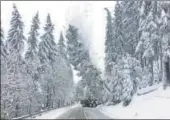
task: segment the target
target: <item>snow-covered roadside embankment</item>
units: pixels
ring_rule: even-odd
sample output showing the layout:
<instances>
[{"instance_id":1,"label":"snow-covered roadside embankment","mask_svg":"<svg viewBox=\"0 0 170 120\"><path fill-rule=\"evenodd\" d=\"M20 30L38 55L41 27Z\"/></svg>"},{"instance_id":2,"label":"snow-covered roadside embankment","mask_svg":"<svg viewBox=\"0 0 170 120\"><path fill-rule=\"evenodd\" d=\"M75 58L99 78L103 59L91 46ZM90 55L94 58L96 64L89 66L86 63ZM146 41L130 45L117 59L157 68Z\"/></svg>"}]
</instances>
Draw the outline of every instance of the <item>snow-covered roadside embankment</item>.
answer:
<instances>
[{"instance_id":1,"label":"snow-covered roadside embankment","mask_svg":"<svg viewBox=\"0 0 170 120\"><path fill-rule=\"evenodd\" d=\"M120 104L113 106L99 106L97 109L106 115L114 119L114 118L117 119L170 119L170 111L169 113L170 105L170 88L166 89L168 90L164 90L161 88L151 93L141 96L134 96L133 100L132 101L129 106L125 107L122 106L122 104Z\"/></svg>"}]
</instances>

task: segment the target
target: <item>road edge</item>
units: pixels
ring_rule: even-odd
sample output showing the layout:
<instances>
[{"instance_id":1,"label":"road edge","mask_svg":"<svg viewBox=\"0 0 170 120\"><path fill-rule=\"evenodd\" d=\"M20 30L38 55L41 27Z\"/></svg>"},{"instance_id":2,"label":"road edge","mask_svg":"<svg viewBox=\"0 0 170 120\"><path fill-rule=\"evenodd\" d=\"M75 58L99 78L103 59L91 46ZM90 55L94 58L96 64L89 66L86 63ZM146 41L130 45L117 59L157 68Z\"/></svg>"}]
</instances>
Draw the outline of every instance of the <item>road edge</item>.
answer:
<instances>
[{"instance_id":1,"label":"road edge","mask_svg":"<svg viewBox=\"0 0 170 120\"><path fill-rule=\"evenodd\" d=\"M86 115L83 107L82 106L83 112L83 113L86 119L88 119Z\"/></svg>"}]
</instances>

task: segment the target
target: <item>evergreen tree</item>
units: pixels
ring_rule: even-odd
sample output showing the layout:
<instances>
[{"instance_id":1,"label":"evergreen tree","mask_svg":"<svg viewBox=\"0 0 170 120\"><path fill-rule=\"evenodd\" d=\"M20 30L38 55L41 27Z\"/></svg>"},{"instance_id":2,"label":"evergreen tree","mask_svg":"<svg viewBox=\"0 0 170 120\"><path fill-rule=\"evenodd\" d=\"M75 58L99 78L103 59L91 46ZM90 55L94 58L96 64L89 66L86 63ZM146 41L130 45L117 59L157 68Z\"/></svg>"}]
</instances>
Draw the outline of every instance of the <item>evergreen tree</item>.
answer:
<instances>
[{"instance_id":1,"label":"evergreen tree","mask_svg":"<svg viewBox=\"0 0 170 120\"><path fill-rule=\"evenodd\" d=\"M83 92L85 87L87 84L87 82L85 78L85 73L84 73L87 69L87 67L85 67L89 62L88 63L89 57L87 50L86 52L85 50L82 43L81 42L79 38L78 29L75 27L71 25L69 25L69 29L68 27L66 38L67 38L67 53L69 62L73 65L74 69L78 70L80 72L77 75L82 77L82 79L80 83L81 85L81 87L77 87L76 91L77 90L81 89L82 92L78 91L75 92L77 93L75 94L80 95L79 92L82 93ZM81 97L84 97L84 95L81 95ZM78 97L77 99L79 99Z\"/></svg>"},{"instance_id":2,"label":"evergreen tree","mask_svg":"<svg viewBox=\"0 0 170 120\"><path fill-rule=\"evenodd\" d=\"M138 42L138 35L139 21L139 17L138 2L136 1L130 1L124 2L123 0L122 5L124 9L122 13L122 25L123 39L124 37L123 41L124 45L123 47L124 51L125 51L133 56L135 56L135 52L136 46Z\"/></svg>"},{"instance_id":3,"label":"evergreen tree","mask_svg":"<svg viewBox=\"0 0 170 120\"><path fill-rule=\"evenodd\" d=\"M54 29L54 25L52 24L50 14L48 14L46 24L44 28L45 33L41 37L42 40L39 45L39 53L40 65L39 69L41 76L41 84L44 91L44 104L47 108L51 107L51 99L52 101L51 92L51 88L54 83L53 82L54 77L53 74L52 67L55 61L56 49L57 47L55 42L54 41L53 31Z\"/></svg>"},{"instance_id":4,"label":"evergreen tree","mask_svg":"<svg viewBox=\"0 0 170 120\"><path fill-rule=\"evenodd\" d=\"M113 36L112 37L113 40L110 43L112 45L112 49L110 49L110 53L113 55L110 55L112 59L109 62L109 64L112 64L112 67L110 71L110 75L106 77L107 81L106 85L109 86L110 90L110 96L108 100L116 103L120 101L121 93L122 89L121 84L121 79L118 78L118 67L117 65L121 58L124 53L123 52L123 39L122 22L122 4L121 2L117 2L115 8L114 20L113 24L114 28L112 32ZM109 44L107 45L111 46ZM106 56L107 58L107 53ZM116 86L118 87L115 87Z\"/></svg>"},{"instance_id":5,"label":"evergreen tree","mask_svg":"<svg viewBox=\"0 0 170 120\"><path fill-rule=\"evenodd\" d=\"M85 97L92 97L101 98L100 94L98 93L99 89L101 86L99 84L101 80L100 75L100 73L94 65L93 66L90 60L89 51L85 49L82 43L79 38L78 29L73 26L69 25L69 28L67 32L67 44L68 58L70 61L70 63L80 72L76 75L81 76L82 80L81 81L81 88L83 92L83 94L86 86L89 90L90 94L87 95L89 96L82 95Z\"/></svg>"},{"instance_id":6,"label":"evergreen tree","mask_svg":"<svg viewBox=\"0 0 170 120\"><path fill-rule=\"evenodd\" d=\"M51 21L50 15L48 13L46 24L44 28L45 32L43 36L41 38L42 40L39 45L39 56L41 64L39 68L40 73L41 75L42 87L44 91L44 103L47 108L53 107L57 105L57 102L60 102L63 107L66 98L67 91L68 93L71 92L72 84L72 79L68 79L68 77L72 76L72 74L70 74L70 67L67 62L59 53L57 45L54 41L53 30L54 30L54 26ZM67 96L70 97L68 94ZM67 69L66 67L67 65Z\"/></svg>"},{"instance_id":7,"label":"evergreen tree","mask_svg":"<svg viewBox=\"0 0 170 120\"><path fill-rule=\"evenodd\" d=\"M66 59L65 59L58 53L57 46L54 41L53 30L54 28L51 22L50 15L48 15L47 19L47 23L44 29L45 31L44 35L41 38L42 40L39 45L39 50L38 47L38 37L39 23L38 14L33 18L31 28L28 39L28 49L25 55L25 61L22 57L22 54L24 46L24 42L25 36L24 38L23 31L24 25L22 21L21 22L21 17L15 5L13 5L14 10L12 13L11 28L10 28L6 42L6 46L4 46L3 41L3 33L1 29L1 56L3 51L3 56L1 58L1 64L3 64L1 67L1 83L2 81L1 88L2 92L1 97L1 111L2 109L1 115L3 119L12 118L21 116L31 114L35 112L38 112L43 109L47 109L55 107L62 107L69 104L74 100L73 97L74 89L72 72L71 71L70 65ZM7 46L8 54L5 49Z\"/></svg>"},{"instance_id":8,"label":"evergreen tree","mask_svg":"<svg viewBox=\"0 0 170 120\"><path fill-rule=\"evenodd\" d=\"M105 55L106 53L105 62L105 71L107 74L110 73L113 66L113 62L115 62L114 53L115 53L113 41L113 19L110 12L106 7L105 9L107 13L107 21L106 30L106 34L105 49Z\"/></svg>"},{"instance_id":9,"label":"evergreen tree","mask_svg":"<svg viewBox=\"0 0 170 120\"><path fill-rule=\"evenodd\" d=\"M22 100L21 98L24 97L24 90L23 83L25 79L22 73L23 71L23 65L24 63L22 58L22 54L24 46L24 42L25 38L23 34L23 29L24 25L22 21L21 22L21 17L14 3L13 7L12 18L10 23L11 27L9 31L6 44L7 44L7 48L9 52L8 56L8 60L7 73L8 74L7 79L8 79L7 81L9 86L8 93L12 95L8 96L5 97L8 99L10 99L7 97L12 97L12 102L10 101L6 101L4 102L8 102L9 106L11 106L11 108L8 108L9 114L10 112L11 117L18 117L21 113L21 111L20 111L23 106L21 106Z\"/></svg>"},{"instance_id":10,"label":"evergreen tree","mask_svg":"<svg viewBox=\"0 0 170 120\"><path fill-rule=\"evenodd\" d=\"M115 23L114 21L115 25L114 23L115 28L113 29L115 29L114 32L114 37L115 45L114 43L115 49L115 55L114 53L115 58L121 57L124 52L123 51L124 44L123 41L124 37L123 39L123 33L122 28L123 30L122 26L123 28L122 23L122 15L123 11L122 2L118 1L115 7Z\"/></svg>"},{"instance_id":11,"label":"evergreen tree","mask_svg":"<svg viewBox=\"0 0 170 120\"><path fill-rule=\"evenodd\" d=\"M50 63L50 62L55 61L55 58L54 58L56 54L57 49L56 44L54 41L54 34L53 36L54 25L52 24L50 14L48 14L46 24L44 28L44 30L45 32L43 36L41 36L42 41L40 42L39 47L39 54L40 60L42 64L46 63L46 61Z\"/></svg>"},{"instance_id":12,"label":"evergreen tree","mask_svg":"<svg viewBox=\"0 0 170 120\"><path fill-rule=\"evenodd\" d=\"M30 30L28 39L27 44L28 42L28 49L25 55L25 57L27 64L27 73L31 75L31 76L35 78L36 75L34 74L37 73L37 70L36 70L39 64L38 51L38 40L39 32L38 34L39 26L39 17L38 12L32 20L31 30Z\"/></svg>"},{"instance_id":13,"label":"evergreen tree","mask_svg":"<svg viewBox=\"0 0 170 120\"><path fill-rule=\"evenodd\" d=\"M162 21L163 23L161 27L161 32L163 36L161 37L163 37L162 44L163 60L162 62L163 66L163 79L165 89L166 87L166 86L170 85L170 74L169 76L170 70L170 32L169 34L170 28L170 3L166 2L165 1L162 5L162 10L164 14L163 13Z\"/></svg>"},{"instance_id":14,"label":"evergreen tree","mask_svg":"<svg viewBox=\"0 0 170 120\"><path fill-rule=\"evenodd\" d=\"M0 62L1 68L1 112L2 110L1 114L1 118L8 118L8 114L7 114L8 112L6 111L6 107L4 103L5 103L6 98L6 94L7 92L5 88L6 84L5 86L5 82L7 79L7 55L8 55L3 41L4 37L4 33L2 28L0 29L1 31L0 35L1 39L0 41L1 49L1 64Z\"/></svg>"},{"instance_id":15,"label":"evergreen tree","mask_svg":"<svg viewBox=\"0 0 170 120\"><path fill-rule=\"evenodd\" d=\"M37 69L39 64L38 51L38 40L39 32L38 34L39 26L39 17L38 13L33 17L32 22L31 29L29 33L29 36L27 41L28 45L28 49L25 55L26 63L26 74L30 80L29 84L27 86L28 92L29 104L29 114L30 114L36 110L40 107L39 101L40 101L38 97L39 95L38 90L36 88L38 87L36 83L39 82L39 77ZM34 106L31 105L34 104Z\"/></svg>"},{"instance_id":16,"label":"evergreen tree","mask_svg":"<svg viewBox=\"0 0 170 120\"><path fill-rule=\"evenodd\" d=\"M143 54L142 56L145 61L144 64L144 66L149 66L150 73L151 75L149 84L152 85L154 81L154 70L153 72L154 67L154 63L155 57L156 59L158 54L158 49L157 49L159 37L158 34L158 27L156 19L157 13L157 2L155 1L151 2L145 2L145 9L146 9L150 10L143 14L148 16L145 16L140 25L140 26L139 30L143 32L141 32L141 36L140 38L142 42L141 41L141 45L143 49ZM148 9L149 8L151 9Z\"/></svg>"},{"instance_id":17,"label":"evergreen tree","mask_svg":"<svg viewBox=\"0 0 170 120\"><path fill-rule=\"evenodd\" d=\"M1 46L1 59L7 59L7 51L5 47L5 45L3 41L4 37L4 33L2 28L0 29L1 31L0 35L1 39L1 42L0 40Z\"/></svg>"},{"instance_id":18,"label":"evergreen tree","mask_svg":"<svg viewBox=\"0 0 170 120\"><path fill-rule=\"evenodd\" d=\"M36 56L38 51L37 52L38 48L37 50L38 44L37 46L38 42L38 38L39 32L38 34L39 25L40 21L39 23L39 15L38 12L32 20L31 30L30 30L29 34L30 36L28 38L28 42L27 40L28 44L28 49L26 53L25 58L27 60L33 60L35 56Z\"/></svg>"},{"instance_id":19,"label":"evergreen tree","mask_svg":"<svg viewBox=\"0 0 170 120\"><path fill-rule=\"evenodd\" d=\"M79 30L75 27L71 25L69 25L69 29L68 27L66 38L67 36L67 50L68 58L70 62L75 68L75 69L79 69L77 68L78 66L81 62L83 55L81 55L83 52L83 46L79 38L78 31Z\"/></svg>"},{"instance_id":20,"label":"evergreen tree","mask_svg":"<svg viewBox=\"0 0 170 120\"><path fill-rule=\"evenodd\" d=\"M66 47L64 43L64 40L62 32L60 34L60 38L58 43L59 51L62 56L66 56Z\"/></svg>"},{"instance_id":21,"label":"evergreen tree","mask_svg":"<svg viewBox=\"0 0 170 120\"><path fill-rule=\"evenodd\" d=\"M13 7L14 11L12 13L12 19L10 23L11 25L11 27L8 33L7 42L7 46L8 50L10 53L11 54L15 52L19 57L22 54L24 46L24 41L22 41L26 39L25 38L23 34L23 29L24 25L22 21L21 22L21 17L14 3Z\"/></svg>"}]
</instances>

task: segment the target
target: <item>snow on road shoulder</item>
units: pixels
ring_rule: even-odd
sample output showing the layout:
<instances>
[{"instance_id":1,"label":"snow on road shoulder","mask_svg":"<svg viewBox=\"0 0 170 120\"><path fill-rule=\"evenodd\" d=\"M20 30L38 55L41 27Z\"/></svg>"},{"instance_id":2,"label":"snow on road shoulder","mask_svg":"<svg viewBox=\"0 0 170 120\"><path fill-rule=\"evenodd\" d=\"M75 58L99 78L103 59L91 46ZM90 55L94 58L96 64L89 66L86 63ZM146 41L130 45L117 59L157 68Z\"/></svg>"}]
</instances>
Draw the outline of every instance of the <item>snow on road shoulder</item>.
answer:
<instances>
[{"instance_id":1,"label":"snow on road shoulder","mask_svg":"<svg viewBox=\"0 0 170 120\"><path fill-rule=\"evenodd\" d=\"M170 105L170 88L166 89L168 90L164 90L161 88L153 92L146 95L140 96L134 96L133 100L130 104L129 106L125 107L122 106L122 104L120 104L113 106L101 106L97 108L100 111L106 115L114 119L114 118L117 119L170 119L170 115L169 111Z\"/></svg>"},{"instance_id":2,"label":"snow on road shoulder","mask_svg":"<svg viewBox=\"0 0 170 120\"><path fill-rule=\"evenodd\" d=\"M33 119L55 119L61 115L67 112L72 109L80 106L80 104L77 104L72 106L60 108L46 112L47 113L42 113L42 115L38 115ZM30 119L29 117L28 119Z\"/></svg>"},{"instance_id":3,"label":"snow on road shoulder","mask_svg":"<svg viewBox=\"0 0 170 120\"><path fill-rule=\"evenodd\" d=\"M157 89L158 88L163 84L161 83L151 86L149 86L145 88L141 89L140 88L137 92L138 95L143 95L143 94L151 92Z\"/></svg>"}]
</instances>

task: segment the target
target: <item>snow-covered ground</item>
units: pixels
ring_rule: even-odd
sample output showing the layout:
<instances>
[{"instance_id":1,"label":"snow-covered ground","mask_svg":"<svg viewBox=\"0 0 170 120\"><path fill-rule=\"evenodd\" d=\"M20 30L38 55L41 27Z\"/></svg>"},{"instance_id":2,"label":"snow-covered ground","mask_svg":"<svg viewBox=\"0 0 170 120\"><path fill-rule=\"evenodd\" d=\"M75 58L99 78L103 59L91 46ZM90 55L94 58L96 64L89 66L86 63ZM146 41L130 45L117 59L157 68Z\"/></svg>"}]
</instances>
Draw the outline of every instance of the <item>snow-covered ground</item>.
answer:
<instances>
[{"instance_id":1,"label":"snow-covered ground","mask_svg":"<svg viewBox=\"0 0 170 120\"><path fill-rule=\"evenodd\" d=\"M147 88L138 89L137 94L138 95L143 95L156 90L157 89L162 86L162 83L157 84L152 86L145 87Z\"/></svg>"},{"instance_id":2,"label":"snow-covered ground","mask_svg":"<svg viewBox=\"0 0 170 120\"><path fill-rule=\"evenodd\" d=\"M53 110L49 111L45 113L43 113L40 115L33 116L33 118L26 118L29 119L55 119L61 115L71 110L72 109L80 106L80 104L77 104L72 106L66 107L65 107Z\"/></svg>"},{"instance_id":3,"label":"snow-covered ground","mask_svg":"<svg viewBox=\"0 0 170 120\"><path fill-rule=\"evenodd\" d=\"M119 104L115 106L98 106L100 107L96 108L106 115L114 119L114 118L117 119L170 119L170 110L169 112L170 106L170 88L168 88L165 90L162 89L164 88L160 88L155 91L145 95L137 96L136 94L133 99L129 106L125 107L122 106L122 104Z\"/></svg>"}]
</instances>

